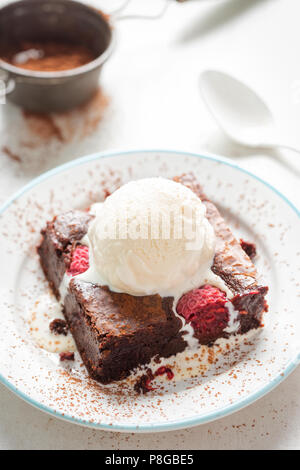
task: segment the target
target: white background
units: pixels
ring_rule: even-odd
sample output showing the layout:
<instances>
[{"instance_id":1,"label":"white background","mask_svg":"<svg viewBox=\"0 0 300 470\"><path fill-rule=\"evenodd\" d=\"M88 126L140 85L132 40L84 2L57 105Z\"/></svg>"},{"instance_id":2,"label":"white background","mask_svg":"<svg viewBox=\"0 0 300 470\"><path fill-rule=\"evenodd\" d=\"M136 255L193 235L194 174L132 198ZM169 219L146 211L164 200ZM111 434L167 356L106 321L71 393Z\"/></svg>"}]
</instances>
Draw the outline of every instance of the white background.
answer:
<instances>
[{"instance_id":1,"label":"white background","mask_svg":"<svg viewBox=\"0 0 300 470\"><path fill-rule=\"evenodd\" d=\"M198 81L201 70L208 68L219 68L232 73L249 83L264 97L274 112L279 127L286 135L286 140L300 148L300 0L192 0L183 5L170 0L170 7L163 19L152 21L124 21L116 23L118 42L114 55L106 65L101 78L104 93L110 97L110 103L100 126L94 137L51 153L47 146L40 149L41 163L31 167L0 154L0 204L25 183L45 169L81 155L111 148L167 148L200 152L207 151L231 157L234 161L273 184L299 207L300 155L288 151L261 153L247 150L230 143L217 128L204 107L198 91ZM300 449L300 372L299 367L287 380L271 393L246 409L219 421L191 429L157 434L121 434L90 430L51 418L27 405L0 385L0 449L296 449ZM0 106L1 144L18 140L20 112L8 104ZM161 9L164 0L133 0L129 12L152 13ZM109 0L102 0L93 4L108 6L119 3Z\"/></svg>"}]
</instances>

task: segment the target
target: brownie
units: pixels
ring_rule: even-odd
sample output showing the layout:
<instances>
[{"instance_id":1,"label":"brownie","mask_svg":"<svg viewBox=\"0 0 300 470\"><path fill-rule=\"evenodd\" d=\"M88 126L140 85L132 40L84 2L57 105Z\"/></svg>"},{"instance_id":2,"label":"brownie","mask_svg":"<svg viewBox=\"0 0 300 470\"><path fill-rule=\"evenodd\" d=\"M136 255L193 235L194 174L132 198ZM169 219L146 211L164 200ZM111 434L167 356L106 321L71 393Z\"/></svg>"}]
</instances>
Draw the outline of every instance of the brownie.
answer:
<instances>
[{"instance_id":1,"label":"brownie","mask_svg":"<svg viewBox=\"0 0 300 470\"><path fill-rule=\"evenodd\" d=\"M181 330L183 323L172 311L173 298L162 298L158 295L134 297L130 295L111 292L106 286L99 286L81 281L75 278L70 281L69 290L64 300L64 314L79 351L91 377L105 384L127 377L131 370L142 364L146 364L155 356L167 357L182 351L186 348L184 334ZM60 298L59 287L71 261L71 255L74 248L87 232L89 224L93 217L86 212L80 211L72 211L56 216L42 231L42 241L38 249L42 268L56 297Z\"/></svg>"},{"instance_id":2,"label":"brownie","mask_svg":"<svg viewBox=\"0 0 300 470\"><path fill-rule=\"evenodd\" d=\"M56 216L53 220L47 223L45 228L41 231L42 237L42 241L37 250L41 261L41 265L52 290L57 298L60 298L59 288L66 270L70 263L73 246L81 240L88 230L88 226L93 217L88 212L82 211L69 211L69 212Z\"/></svg>"},{"instance_id":3,"label":"brownie","mask_svg":"<svg viewBox=\"0 0 300 470\"><path fill-rule=\"evenodd\" d=\"M91 376L102 383L106 383L126 377L130 371L139 365L148 363L154 356L168 357L184 350L186 346L181 329L182 321L172 312L173 298L162 298L158 295L135 297L130 295L111 292L107 287L101 287L80 281L75 278L70 281L69 292L64 301L65 315L75 339L82 358Z\"/></svg>"},{"instance_id":4,"label":"brownie","mask_svg":"<svg viewBox=\"0 0 300 470\"><path fill-rule=\"evenodd\" d=\"M64 300L64 314L83 360L91 376L102 383L107 383L124 378L135 368L148 362L155 356L168 357L184 350L187 346L182 329L183 322L173 311L173 297L162 298L158 295L136 297L127 294L111 292L108 287L91 284L74 277L70 282L68 292ZM244 333L260 326L263 312L266 308L264 296L269 288L257 285L257 274L252 261L235 238L213 203L207 199L201 187L193 175L184 175L174 179L190 188L201 198L207 209L207 216L215 231L217 240L215 257L212 268L213 272L222 278L233 295L232 303L239 312L240 327L237 333ZM73 250L87 232L89 224L93 218L87 211L71 211L53 218L42 231L42 240L38 250L43 270L55 295L59 298L59 287L65 273L70 265ZM230 335L224 331L222 336L227 337Z\"/></svg>"}]
</instances>

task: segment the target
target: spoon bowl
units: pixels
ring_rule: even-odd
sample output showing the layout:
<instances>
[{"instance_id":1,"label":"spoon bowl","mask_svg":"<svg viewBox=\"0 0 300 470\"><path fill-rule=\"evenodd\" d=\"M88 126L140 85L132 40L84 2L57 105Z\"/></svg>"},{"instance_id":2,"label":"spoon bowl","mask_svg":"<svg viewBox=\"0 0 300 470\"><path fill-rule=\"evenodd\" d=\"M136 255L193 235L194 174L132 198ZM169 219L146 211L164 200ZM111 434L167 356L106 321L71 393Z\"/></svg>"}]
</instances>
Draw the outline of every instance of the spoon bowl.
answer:
<instances>
[{"instance_id":1,"label":"spoon bowl","mask_svg":"<svg viewBox=\"0 0 300 470\"><path fill-rule=\"evenodd\" d=\"M218 124L228 136L234 141L242 145L253 148L264 148L268 149L278 147L287 148L300 153L300 150L282 142L272 114L267 105L261 97L247 85L226 73L215 70L207 70L202 73L200 77L200 88L203 99L208 109Z\"/></svg>"},{"instance_id":2,"label":"spoon bowl","mask_svg":"<svg viewBox=\"0 0 300 470\"><path fill-rule=\"evenodd\" d=\"M245 84L225 73L213 70L209 70L202 73L200 80L200 86L203 98L208 108L221 128L235 141L244 145L253 147L264 146L267 136L271 139L275 130L275 123L272 115L269 109L262 99L252 90Z\"/></svg>"}]
</instances>

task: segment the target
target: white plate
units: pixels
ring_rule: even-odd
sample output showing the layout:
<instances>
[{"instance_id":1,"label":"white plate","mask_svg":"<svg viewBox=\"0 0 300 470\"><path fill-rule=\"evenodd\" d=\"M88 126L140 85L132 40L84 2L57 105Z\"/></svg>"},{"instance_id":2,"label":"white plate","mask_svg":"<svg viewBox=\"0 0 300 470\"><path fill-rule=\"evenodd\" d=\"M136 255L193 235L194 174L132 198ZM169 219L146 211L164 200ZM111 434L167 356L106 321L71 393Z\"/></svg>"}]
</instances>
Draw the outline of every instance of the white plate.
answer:
<instances>
[{"instance_id":1,"label":"white plate","mask_svg":"<svg viewBox=\"0 0 300 470\"><path fill-rule=\"evenodd\" d=\"M139 151L109 153L90 156L57 168L39 177L16 194L1 210L1 251L0 284L1 288L0 377L3 383L31 404L55 416L80 424L102 429L120 431L153 431L172 430L204 423L229 414L251 403L268 392L283 380L299 363L300 303L299 272L300 268L299 225L299 213L284 197L266 183L225 159L189 154L173 151ZM221 367L214 366L202 377L186 380L146 395L138 396L125 390L106 388L89 379L83 367L68 370L60 365L57 356L40 349L32 341L25 318L36 298L48 289L38 262L35 248L39 240L39 231L54 214L73 208L82 208L103 197L103 186L110 190L131 179L153 176L172 177L192 170L200 179L208 196L217 204L237 235L253 241L257 244L259 256L257 263L263 281L271 287L268 299L270 310L265 316L265 327L253 341L228 357Z\"/></svg>"}]
</instances>

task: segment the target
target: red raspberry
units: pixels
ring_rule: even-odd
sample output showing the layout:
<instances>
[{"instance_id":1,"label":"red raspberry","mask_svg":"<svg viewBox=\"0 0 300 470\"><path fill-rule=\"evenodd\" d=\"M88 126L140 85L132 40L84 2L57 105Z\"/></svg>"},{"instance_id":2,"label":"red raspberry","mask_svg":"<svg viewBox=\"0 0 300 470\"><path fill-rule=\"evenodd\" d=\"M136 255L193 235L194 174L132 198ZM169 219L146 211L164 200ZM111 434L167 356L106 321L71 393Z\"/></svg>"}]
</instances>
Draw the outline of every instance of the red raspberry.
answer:
<instances>
[{"instance_id":1,"label":"red raspberry","mask_svg":"<svg viewBox=\"0 0 300 470\"><path fill-rule=\"evenodd\" d=\"M225 305L227 301L226 294L217 288L210 285L204 285L185 294L181 297L177 305L177 313L185 318L187 322L191 324L195 331L195 335L201 344L207 344L214 341L218 338L222 336L223 331L228 324L229 318L229 311Z\"/></svg>"},{"instance_id":2,"label":"red raspberry","mask_svg":"<svg viewBox=\"0 0 300 470\"><path fill-rule=\"evenodd\" d=\"M71 262L68 271L67 269L67 274L71 276L75 276L84 272L89 268L89 250L87 246L81 245L77 245L72 254Z\"/></svg>"},{"instance_id":3,"label":"red raspberry","mask_svg":"<svg viewBox=\"0 0 300 470\"><path fill-rule=\"evenodd\" d=\"M154 375L157 376L161 375L166 374L168 379L171 380L174 378L174 374L170 368L163 366L156 370L156 371Z\"/></svg>"},{"instance_id":4,"label":"red raspberry","mask_svg":"<svg viewBox=\"0 0 300 470\"><path fill-rule=\"evenodd\" d=\"M74 361L75 357L74 352L62 352L58 355L60 356L60 361Z\"/></svg>"}]
</instances>

